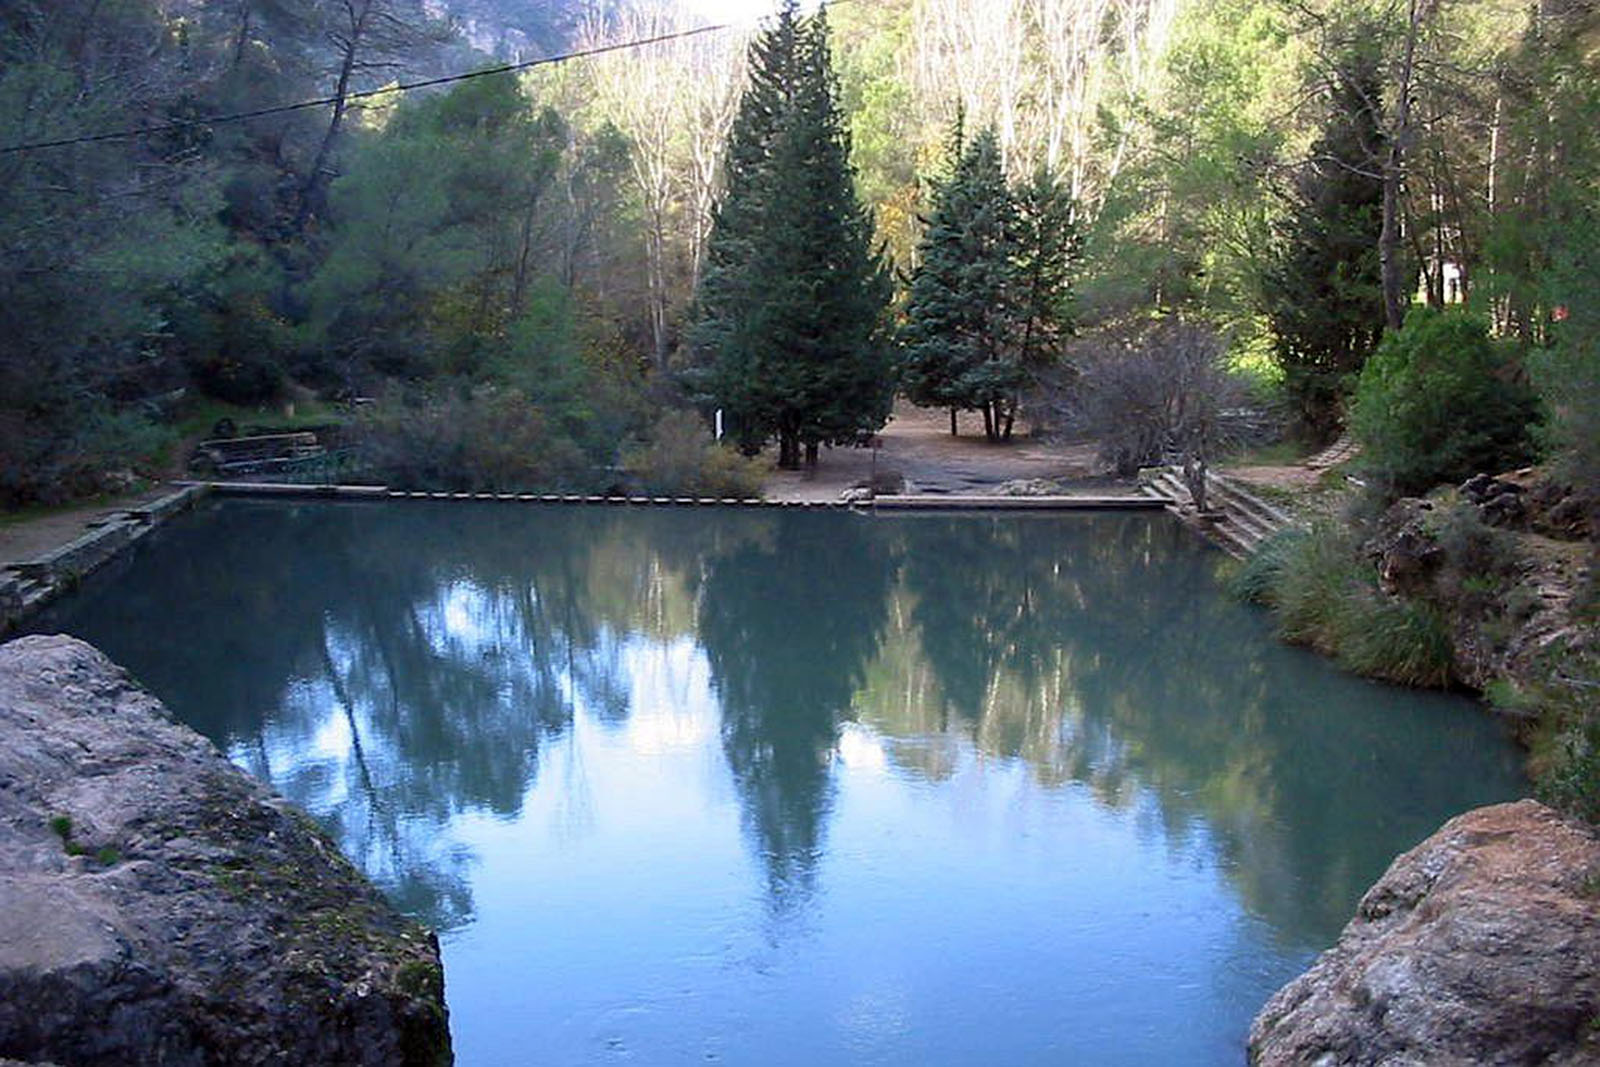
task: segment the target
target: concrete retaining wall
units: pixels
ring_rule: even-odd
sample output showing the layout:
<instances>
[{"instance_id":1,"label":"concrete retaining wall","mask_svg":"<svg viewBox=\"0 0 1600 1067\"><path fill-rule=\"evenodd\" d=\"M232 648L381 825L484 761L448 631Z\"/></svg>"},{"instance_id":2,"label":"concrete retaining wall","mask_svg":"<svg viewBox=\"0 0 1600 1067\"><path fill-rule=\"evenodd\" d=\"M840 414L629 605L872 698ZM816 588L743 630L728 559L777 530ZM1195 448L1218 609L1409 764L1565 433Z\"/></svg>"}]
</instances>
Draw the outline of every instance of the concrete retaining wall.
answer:
<instances>
[{"instance_id":1,"label":"concrete retaining wall","mask_svg":"<svg viewBox=\"0 0 1600 1067\"><path fill-rule=\"evenodd\" d=\"M116 512L92 525L86 533L65 545L35 559L7 565L0 572L0 634L9 633L35 610L78 582L164 522L188 509L210 490L205 485L186 485L176 491L148 504Z\"/></svg>"}]
</instances>

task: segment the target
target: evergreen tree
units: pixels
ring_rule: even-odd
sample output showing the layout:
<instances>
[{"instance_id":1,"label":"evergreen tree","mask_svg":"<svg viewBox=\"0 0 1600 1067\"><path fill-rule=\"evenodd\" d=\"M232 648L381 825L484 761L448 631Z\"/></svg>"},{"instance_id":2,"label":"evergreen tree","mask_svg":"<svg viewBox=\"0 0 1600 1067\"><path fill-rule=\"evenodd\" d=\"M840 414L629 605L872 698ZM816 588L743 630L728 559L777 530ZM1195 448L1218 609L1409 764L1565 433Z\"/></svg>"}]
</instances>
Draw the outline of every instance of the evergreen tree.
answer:
<instances>
[{"instance_id":1,"label":"evergreen tree","mask_svg":"<svg viewBox=\"0 0 1600 1067\"><path fill-rule=\"evenodd\" d=\"M920 265L913 276L903 335L902 380L905 393L915 404L950 407L954 432L956 410L982 410L988 439L998 440L1009 428L1019 390L1026 379L1019 348L1026 335L1024 304L1026 288L1020 257L1022 230L1016 204L1005 181L997 137L992 127L964 146L959 124L951 146L957 157L949 177L934 189L933 210L920 246Z\"/></svg>"},{"instance_id":2,"label":"evergreen tree","mask_svg":"<svg viewBox=\"0 0 1600 1067\"><path fill-rule=\"evenodd\" d=\"M1277 259L1264 278L1264 295L1276 338L1276 356L1284 372L1286 388L1307 429L1316 437L1330 436L1337 426L1342 396L1375 348L1385 323L1378 245L1382 219L1383 185L1376 163L1383 151L1380 78L1375 58L1359 52L1347 55L1336 70L1327 125L1296 185L1289 212L1280 227Z\"/></svg>"},{"instance_id":3,"label":"evergreen tree","mask_svg":"<svg viewBox=\"0 0 1600 1067\"><path fill-rule=\"evenodd\" d=\"M1020 334L1017 345L1017 360L1029 378L1056 362L1075 326L1073 277L1082 257L1082 236L1076 221L1076 206L1066 186L1045 167L1039 167L1030 180L1020 185L1014 192L1018 224L1016 312ZM1018 403L1014 397L1006 411L1002 437L1009 440Z\"/></svg>"},{"instance_id":4,"label":"evergreen tree","mask_svg":"<svg viewBox=\"0 0 1600 1067\"><path fill-rule=\"evenodd\" d=\"M838 104L824 15L801 18L789 0L774 27L761 35L751 49L751 79L731 131L727 153L727 189L715 216L697 302L693 340L703 362L691 377L707 403L725 410L741 448L753 452L775 435L780 443L780 466L798 467L803 445L807 462L814 463L819 445L844 443L884 425L892 399L892 373L884 331L891 282L880 254L874 250L871 219L856 197L847 130Z\"/></svg>"}]
</instances>

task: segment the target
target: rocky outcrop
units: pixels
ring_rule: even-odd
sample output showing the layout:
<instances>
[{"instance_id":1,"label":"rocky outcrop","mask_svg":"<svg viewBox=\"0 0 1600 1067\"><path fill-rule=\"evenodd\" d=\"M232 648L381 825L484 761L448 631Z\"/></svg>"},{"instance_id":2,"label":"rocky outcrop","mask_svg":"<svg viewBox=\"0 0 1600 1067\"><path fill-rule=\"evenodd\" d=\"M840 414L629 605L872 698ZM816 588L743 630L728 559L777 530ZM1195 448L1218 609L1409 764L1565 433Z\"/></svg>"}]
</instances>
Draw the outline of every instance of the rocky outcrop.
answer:
<instances>
[{"instance_id":1,"label":"rocky outcrop","mask_svg":"<svg viewBox=\"0 0 1600 1067\"><path fill-rule=\"evenodd\" d=\"M169 719L161 705L95 649L68 637L27 637L0 647L0 1057L68 1064L447 1064L451 1055L437 942L430 933L396 913L309 819L229 764L206 739Z\"/></svg>"},{"instance_id":2,"label":"rocky outcrop","mask_svg":"<svg viewBox=\"0 0 1600 1067\"><path fill-rule=\"evenodd\" d=\"M1062 495L1064 491L1059 482L1043 478L1012 479L1002 483L993 490L994 495L1003 496L1049 496Z\"/></svg>"},{"instance_id":3,"label":"rocky outcrop","mask_svg":"<svg viewBox=\"0 0 1600 1067\"><path fill-rule=\"evenodd\" d=\"M1512 530L1496 525L1534 496L1508 482L1480 477L1462 487L1456 499L1401 498L1380 517L1364 549L1377 568L1383 592L1430 606L1442 620L1452 649L1452 675L1456 681L1480 691L1502 678L1520 688L1544 684L1564 653L1586 654L1594 646L1596 630L1583 622L1580 591L1587 586L1593 550L1581 544L1553 540L1528 530ZM1473 504L1467 488L1475 486L1483 505Z\"/></svg>"},{"instance_id":4,"label":"rocky outcrop","mask_svg":"<svg viewBox=\"0 0 1600 1067\"><path fill-rule=\"evenodd\" d=\"M1452 820L1426 841L1397 859L1361 901L1357 916L1311 969L1278 992L1257 1015L1249 1039L1250 1063L1265 1067L1279 1066L1540 1064L1552 1067L1600 1062L1600 842L1591 829L1531 800L1479 809Z\"/></svg>"}]
</instances>

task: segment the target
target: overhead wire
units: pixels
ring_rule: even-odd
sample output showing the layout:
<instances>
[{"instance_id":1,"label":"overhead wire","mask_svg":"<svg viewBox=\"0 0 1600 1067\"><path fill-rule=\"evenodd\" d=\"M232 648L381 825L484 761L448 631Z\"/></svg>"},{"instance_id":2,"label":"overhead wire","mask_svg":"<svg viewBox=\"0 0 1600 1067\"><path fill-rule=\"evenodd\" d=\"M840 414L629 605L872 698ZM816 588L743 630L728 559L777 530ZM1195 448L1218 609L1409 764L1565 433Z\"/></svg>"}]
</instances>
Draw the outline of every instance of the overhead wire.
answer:
<instances>
[{"instance_id":1,"label":"overhead wire","mask_svg":"<svg viewBox=\"0 0 1600 1067\"><path fill-rule=\"evenodd\" d=\"M735 28L740 22L723 22L620 42L615 42L551 56L483 68L472 71L347 93L343 97L345 104L354 101L511 73L627 50L635 49ZM329 96L294 103L199 118L178 120L93 134L29 142L0 147L1 155L134 138L189 129L227 124L339 104L340 96Z\"/></svg>"}]
</instances>

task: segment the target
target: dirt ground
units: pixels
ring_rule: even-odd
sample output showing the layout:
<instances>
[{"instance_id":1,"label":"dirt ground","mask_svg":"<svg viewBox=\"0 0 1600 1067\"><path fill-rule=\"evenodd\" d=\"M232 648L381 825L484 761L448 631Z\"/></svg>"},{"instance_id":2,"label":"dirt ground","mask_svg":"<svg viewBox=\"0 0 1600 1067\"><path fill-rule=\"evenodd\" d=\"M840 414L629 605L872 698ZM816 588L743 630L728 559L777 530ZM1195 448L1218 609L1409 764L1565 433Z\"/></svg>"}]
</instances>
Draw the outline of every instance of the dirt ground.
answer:
<instances>
[{"instance_id":1,"label":"dirt ground","mask_svg":"<svg viewBox=\"0 0 1600 1067\"><path fill-rule=\"evenodd\" d=\"M1018 425L1013 442L995 445L985 441L980 413L961 413L958 422L959 436L951 437L947 411L921 409L901 401L887 426L879 436L880 448L824 448L815 470L771 471L765 487L769 500L819 501L836 500L845 489L868 481L874 472L898 471L907 481L906 492L950 494L979 494L991 492L1003 482L1022 479L1045 479L1060 482L1067 492L1102 492L1115 489L1132 490L1131 483L1106 476L1096 460L1094 444L1056 444L1034 439L1025 425Z\"/></svg>"},{"instance_id":2,"label":"dirt ground","mask_svg":"<svg viewBox=\"0 0 1600 1067\"><path fill-rule=\"evenodd\" d=\"M867 483L875 472L898 471L906 480L906 492L958 495L992 493L999 485L1012 480L1043 479L1059 483L1066 493L1114 493L1135 491L1131 481L1112 477L1097 460L1094 443L1058 443L1032 437L1030 427L1020 423L1013 442L993 445L984 439L981 415L969 411L958 418L959 436L950 436L947 411L918 408L901 401L879 439L880 448L825 448L815 470L770 471L765 487L770 500L834 501L849 487ZM143 492L60 509L0 518L0 565L33 559L77 538L93 523L118 510L146 503L170 491L170 487L156 485ZM1256 486L1304 489L1316 481L1318 473L1301 466L1231 468L1228 473Z\"/></svg>"}]
</instances>

